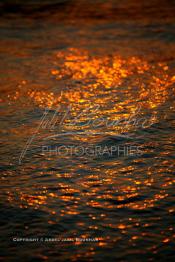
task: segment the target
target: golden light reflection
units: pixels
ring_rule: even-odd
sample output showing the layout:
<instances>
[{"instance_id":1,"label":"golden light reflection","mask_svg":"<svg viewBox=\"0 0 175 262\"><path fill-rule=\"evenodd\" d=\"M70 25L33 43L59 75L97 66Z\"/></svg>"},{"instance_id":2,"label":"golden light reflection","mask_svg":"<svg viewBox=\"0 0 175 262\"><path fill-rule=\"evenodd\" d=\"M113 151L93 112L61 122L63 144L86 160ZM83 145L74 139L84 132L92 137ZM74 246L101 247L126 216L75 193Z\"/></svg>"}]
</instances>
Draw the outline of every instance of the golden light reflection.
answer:
<instances>
[{"instance_id":1,"label":"golden light reflection","mask_svg":"<svg viewBox=\"0 0 175 262\"><path fill-rule=\"evenodd\" d=\"M164 63L153 64L138 57L131 57L127 59L114 54L111 56L97 56L91 55L89 51L74 48L70 48L65 51L60 51L57 55L57 60L55 63L59 69L52 69L50 74L58 80L58 86L64 84L66 88L58 96L57 92L51 92L29 88L27 94L39 107L51 107L67 100L71 103L81 103L85 102L90 103L92 98L98 99L98 103L106 104L113 101L117 101L115 106L120 107L120 111L131 99L135 98L144 106L151 108L155 108L166 101L168 93L167 89L175 82L175 76L168 75L168 66ZM121 87L126 96L127 100L122 101L114 99ZM20 90L13 95L8 95L8 99L18 99L20 95ZM21 85L30 85L25 80L21 80ZM102 96L100 100L99 96Z\"/></svg>"},{"instance_id":2,"label":"golden light reflection","mask_svg":"<svg viewBox=\"0 0 175 262\"><path fill-rule=\"evenodd\" d=\"M14 100L18 100L21 96L26 97L29 101L33 101L36 105L42 108L48 108L55 109L59 106L67 105L71 105L71 114L74 118L78 117L77 123L81 125L81 123L90 120L98 121L105 118L105 124L115 123L107 129L102 122L101 132L110 130L111 134L117 133L126 133L134 130L137 127L130 122L126 125L122 125L122 119L132 119L132 116L139 114L139 117L144 119L144 114L150 109L150 115L147 127L158 121L157 116L158 108L165 103L168 98L171 88L175 81L175 77L168 73L169 67L164 63L152 63L141 58L135 57L122 58L117 54L106 56L95 55L86 50L73 48L70 48L66 50L58 52L56 57L55 68L51 69L50 74L58 84L57 88L53 87L51 92L44 88L35 85L33 89L29 82L25 80L21 80L19 89L13 94L8 95L9 104ZM89 130L91 126L83 126L83 130L88 130L95 133L99 131L94 129ZM70 123L71 119L65 119L65 124ZM81 127L76 126L77 130L81 131ZM85 136L80 139L86 141ZM75 130L75 125L70 128ZM26 88L23 90L23 85ZM119 124L115 125L118 121Z\"/></svg>"},{"instance_id":3,"label":"golden light reflection","mask_svg":"<svg viewBox=\"0 0 175 262\"><path fill-rule=\"evenodd\" d=\"M66 124L71 124L71 118L65 119L65 126L63 124L63 130L74 131L92 131L95 135L97 131L107 132L111 135L135 130L132 124L127 125L124 130L122 125L112 126L108 129L102 124L98 130L90 123L82 128L81 124L90 119L98 121L101 117L109 121L118 121L136 114L140 107L139 116L144 117L145 113L149 112L150 116L148 127L158 121L159 107L165 104L169 98L172 87L175 82L175 76L170 74L167 63L152 63L141 58L135 57L123 58L116 54L109 56L96 56L85 50L71 48L64 51L57 52L55 67L50 70L49 75L57 82L58 86L51 89L34 86L27 81L21 80L19 88L14 94L8 94L7 98L10 103L16 102L24 96L29 103L33 103L42 109L47 107L54 110L60 105L66 106L71 105L71 117L78 118L75 126L66 127ZM47 224L54 225L62 219L75 217L81 215L80 206L91 211L100 210L98 214L90 213L86 214L87 223L80 220L76 226L95 232L104 227L126 235L131 231L129 241L132 245L140 239L144 239L146 232L138 233L132 230L141 226L139 218L113 222L110 219L110 212L119 212L123 209L131 212L135 211L139 212L149 210L157 206L170 196L168 189L174 185L175 179L167 178L162 174L171 170L172 163L168 160L161 160L158 167L147 167L146 159L133 159L132 164L123 165L121 160L106 161L103 167L99 166L93 167L85 161L79 161L63 174L56 171L48 174L59 180L54 185L56 189L53 193L44 185L42 190L34 192L32 188L26 192L8 192L8 201L16 204L16 194L20 202L20 209L30 208L46 210L51 216ZM11 128L11 133L15 136L21 137L34 132L36 122L32 127L28 128L19 127ZM73 141L84 142L98 142L92 136L84 137L73 135ZM49 161L54 160L50 156L42 165L43 170L49 170ZM147 197L147 192L153 190L158 183L161 188L160 192L153 193ZM110 240L106 238L94 245L101 247L106 246ZM162 243L167 244L172 240L168 237L162 236ZM151 227L151 223L144 222L142 226L145 230ZM167 214L174 214L175 209L171 207L167 209ZM136 165L140 165L140 174L137 173ZM163 157L168 152L161 152L159 157ZM42 176L46 173L42 171L39 178L42 182ZM155 168L160 177L154 176ZM154 146L154 140L151 145L144 142L146 146ZM74 245L83 245L78 240ZM86 254L93 255L93 249ZM82 176L79 170L85 170ZM92 174L86 174L88 169ZM119 236L115 241L121 241ZM99 109L94 105L100 105ZM35 170L35 164L31 168ZM62 208L57 209L57 205Z\"/></svg>"}]
</instances>

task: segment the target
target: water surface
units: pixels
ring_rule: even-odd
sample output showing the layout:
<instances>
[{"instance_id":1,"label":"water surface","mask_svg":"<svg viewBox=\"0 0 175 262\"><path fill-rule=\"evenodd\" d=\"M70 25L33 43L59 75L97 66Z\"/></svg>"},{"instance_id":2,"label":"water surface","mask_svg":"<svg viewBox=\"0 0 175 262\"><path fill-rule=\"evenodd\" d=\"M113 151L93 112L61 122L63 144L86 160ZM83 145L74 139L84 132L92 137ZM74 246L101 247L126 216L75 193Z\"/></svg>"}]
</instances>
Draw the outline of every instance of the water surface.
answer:
<instances>
[{"instance_id":1,"label":"water surface","mask_svg":"<svg viewBox=\"0 0 175 262\"><path fill-rule=\"evenodd\" d=\"M1 168L1 231L2 247L1 256L7 261L14 261L18 259L29 261L107 261L172 261L174 254L174 196L174 156L175 134L174 106L175 78L175 57L174 53L175 39L174 7L173 2L155 1L147 4L134 1L114 1L88 1L49 1L33 3L32 1L26 3L7 1L2 4L1 29L1 125L2 131L1 154L2 163ZM138 146L142 148L142 155L94 154L59 154L43 152L43 146L48 146L54 149L61 146L74 147L81 145L86 148L128 146ZM99 238L97 242L53 243L18 243L12 241L13 237L44 237L62 238ZM58 109L59 115L55 126L48 126ZM47 113L45 128L39 127L44 112ZM141 122L137 125L132 122L126 124L126 120L134 118ZM60 121L69 107L71 109L60 126ZM116 124L106 125L107 121Z\"/></svg>"}]
</instances>

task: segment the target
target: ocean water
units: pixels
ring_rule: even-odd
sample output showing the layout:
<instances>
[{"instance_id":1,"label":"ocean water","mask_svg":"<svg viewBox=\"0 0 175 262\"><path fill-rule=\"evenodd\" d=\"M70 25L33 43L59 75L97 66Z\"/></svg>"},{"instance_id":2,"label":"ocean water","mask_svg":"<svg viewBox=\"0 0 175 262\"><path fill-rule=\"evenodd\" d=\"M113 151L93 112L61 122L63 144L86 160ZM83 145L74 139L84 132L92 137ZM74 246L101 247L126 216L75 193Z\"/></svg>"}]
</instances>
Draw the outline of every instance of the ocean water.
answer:
<instances>
[{"instance_id":1,"label":"ocean water","mask_svg":"<svg viewBox=\"0 0 175 262\"><path fill-rule=\"evenodd\" d=\"M1 6L1 32L0 36L1 62L1 164L0 190L1 248L0 257L5 261L136 261L173 261L175 252L175 234L174 230L175 212L174 174L175 118L175 69L175 20L174 16L175 6L173 1L151 1L146 3L142 1L2 1ZM19 238L39 238L33 242L23 240ZM45 240L52 237L50 242Z\"/></svg>"}]
</instances>

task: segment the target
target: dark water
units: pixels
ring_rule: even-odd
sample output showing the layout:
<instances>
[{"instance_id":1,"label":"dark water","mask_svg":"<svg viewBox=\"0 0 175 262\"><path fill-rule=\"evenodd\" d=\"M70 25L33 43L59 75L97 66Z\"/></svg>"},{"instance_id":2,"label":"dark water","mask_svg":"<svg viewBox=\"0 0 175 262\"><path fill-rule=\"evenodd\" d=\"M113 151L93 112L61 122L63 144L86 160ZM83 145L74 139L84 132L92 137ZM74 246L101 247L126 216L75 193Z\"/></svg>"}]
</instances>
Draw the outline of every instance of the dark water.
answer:
<instances>
[{"instance_id":1,"label":"dark water","mask_svg":"<svg viewBox=\"0 0 175 262\"><path fill-rule=\"evenodd\" d=\"M174 223L175 219L174 166L175 126L174 114L175 74L175 36L174 1L153 1L149 2L127 1L80 1L1 1L1 45L1 152L1 191L0 195L1 241L1 257L6 261L95 261L173 261L175 252L175 242ZM12 239L17 238L57 238L61 241L43 242L17 242ZM116 149L124 150L140 149L140 154L119 153ZM89 238L92 240L83 242L75 238ZM42 123L42 117L45 112L45 118ZM61 146L63 150L56 152ZM74 240L65 242L67 238Z\"/></svg>"}]
</instances>

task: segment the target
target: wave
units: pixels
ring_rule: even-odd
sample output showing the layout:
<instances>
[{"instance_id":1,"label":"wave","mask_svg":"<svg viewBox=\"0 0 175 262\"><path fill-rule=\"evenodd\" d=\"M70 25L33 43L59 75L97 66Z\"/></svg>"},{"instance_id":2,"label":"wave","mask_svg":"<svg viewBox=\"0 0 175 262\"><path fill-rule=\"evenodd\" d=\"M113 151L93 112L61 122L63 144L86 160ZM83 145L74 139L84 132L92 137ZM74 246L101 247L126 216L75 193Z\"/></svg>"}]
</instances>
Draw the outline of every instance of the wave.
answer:
<instances>
[{"instance_id":1,"label":"wave","mask_svg":"<svg viewBox=\"0 0 175 262\"><path fill-rule=\"evenodd\" d=\"M162 0L155 0L147 2L143 0L139 1L133 0L128 0L123 2L115 0L104 1L100 0L88 0L90 1L82 0L47 0L43 1L39 0L38 1L30 0L22 1L24 0L4 0L0 5L0 12L1 16L8 14L12 14L35 15L52 15L56 14L58 19L70 19L86 18L114 20L134 20L147 18L154 19L169 19L174 20L175 7L172 0L168 1Z\"/></svg>"}]
</instances>

